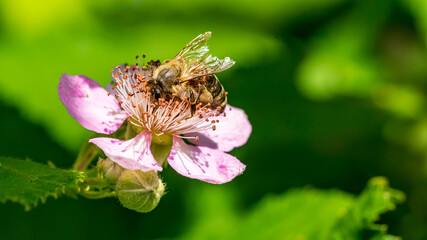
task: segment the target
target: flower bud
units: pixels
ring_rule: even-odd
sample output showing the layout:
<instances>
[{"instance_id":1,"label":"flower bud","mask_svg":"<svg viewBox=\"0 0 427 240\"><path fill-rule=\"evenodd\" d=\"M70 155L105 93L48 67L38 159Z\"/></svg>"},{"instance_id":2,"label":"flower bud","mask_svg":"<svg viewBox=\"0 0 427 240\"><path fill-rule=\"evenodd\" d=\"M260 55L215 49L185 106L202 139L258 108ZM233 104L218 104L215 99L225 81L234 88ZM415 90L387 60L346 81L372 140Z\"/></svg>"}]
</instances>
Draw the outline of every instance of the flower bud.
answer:
<instances>
[{"instance_id":1,"label":"flower bud","mask_svg":"<svg viewBox=\"0 0 427 240\"><path fill-rule=\"evenodd\" d=\"M109 159L110 158L104 159L100 158L97 163L97 167L99 171L102 175L104 179L111 183L115 184L120 176L124 169L116 163Z\"/></svg>"},{"instance_id":2,"label":"flower bud","mask_svg":"<svg viewBox=\"0 0 427 240\"><path fill-rule=\"evenodd\" d=\"M160 200L164 193L165 188L162 182L155 171L143 172L139 170L124 170L121 175L116 185L116 190L117 196L122 205L127 208L138 212L145 213L152 211L158 204Z\"/></svg>"}]
</instances>

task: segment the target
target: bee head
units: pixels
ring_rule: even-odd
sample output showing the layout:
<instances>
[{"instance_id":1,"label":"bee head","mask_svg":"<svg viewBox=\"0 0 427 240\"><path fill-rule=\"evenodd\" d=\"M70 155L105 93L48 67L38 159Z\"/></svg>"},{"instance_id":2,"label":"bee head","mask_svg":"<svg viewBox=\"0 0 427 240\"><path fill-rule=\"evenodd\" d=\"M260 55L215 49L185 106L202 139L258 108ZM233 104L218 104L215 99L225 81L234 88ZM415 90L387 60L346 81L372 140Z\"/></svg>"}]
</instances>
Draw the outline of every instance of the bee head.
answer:
<instances>
[{"instance_id":1,"label":"bee head","mask_svg":"<svg viewBox=\"0 0 427 240\"><path fill-rule=\"evenodd\" d=\"M159 88L155 86L153 86L150 91L152 95L152 97L153 95L155 99L157 99L161 98L161 92Z\"/></svg>"},{"instance_id":2,"label":"bee head","mask_svg":"<svg viewBox=\"0 0 427 240\"><path fill-rule=\"evenodd\" d=\"M169 89L170 87L180 81L179 80L179 79L181 71L179 67L174 64L163 64L163 65L156 69L156 70L153 76L153 79L163 88Z\"/></svg>"}]
</instances>

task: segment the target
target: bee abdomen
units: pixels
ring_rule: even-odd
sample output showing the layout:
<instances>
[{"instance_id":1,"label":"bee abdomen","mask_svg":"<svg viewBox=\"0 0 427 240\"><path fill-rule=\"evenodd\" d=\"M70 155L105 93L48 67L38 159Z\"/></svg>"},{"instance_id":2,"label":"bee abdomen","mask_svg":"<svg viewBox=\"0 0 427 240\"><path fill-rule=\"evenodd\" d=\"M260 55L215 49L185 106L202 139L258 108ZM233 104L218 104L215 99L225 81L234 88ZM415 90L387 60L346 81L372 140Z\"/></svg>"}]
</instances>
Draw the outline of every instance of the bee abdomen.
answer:
<instances>
[{"instance_id":1,"label":"bee abdomen","mask_svg":"<svg viewBox=\"0 0 427 240\"><path fill-rule=\"evenodd\" d=\"M223 87L217 79L217 81L213 88L212 94L213 98L213 103L212 105L214 108L221 107L221 112L224 110L227 103L227 97L225 91Z\"/></svg>"},{"instance_id":2,"label":"bee abdomen","mask_svg":"<svg viewBox=\"0 0 427 240\"><path fill-rule=\"evenodd\" d=\"M224 92L224 90L222 85L217 78L216 80L213 84L211 93L214 98L218 96L221 92Z\"/></svg>"}]
</instances>

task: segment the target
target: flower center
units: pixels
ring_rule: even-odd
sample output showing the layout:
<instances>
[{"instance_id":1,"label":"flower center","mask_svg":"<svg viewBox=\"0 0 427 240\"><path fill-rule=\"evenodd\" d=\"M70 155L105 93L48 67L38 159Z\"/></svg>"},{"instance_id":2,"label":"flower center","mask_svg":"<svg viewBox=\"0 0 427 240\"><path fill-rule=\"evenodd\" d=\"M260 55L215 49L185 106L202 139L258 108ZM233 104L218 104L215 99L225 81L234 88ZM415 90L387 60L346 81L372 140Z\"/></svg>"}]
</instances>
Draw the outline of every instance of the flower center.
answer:
<instances>
[{"instance_id":1,"label":"flower center","mask_svg":"<svg viewBox=\"0 0 427 240\"><path fill-rule=\"evenodd\" d=\"M149 85L147 87L147 82L151 80L155 70L160 64L160 62L149 61L147 65L143 65L140 67L137 63L130 66L119 65L110 71L116 84L115 86L111 87L109 94L113 94L122 109L126 111L129 115L128 122L136 126L140 127L157 135L167 134L177 136L184 134L209 130L216 130L216 125L219 121L219 116L226 113L220 113L219 109L212 109L207 105L200 103L195 103L196 111L192 113L191 108L192 104L184 96L182 100L173 92L171 99L156 98L151 94ZM192 138L199 140L197 136Z\"/></svg>"}]
</instances>

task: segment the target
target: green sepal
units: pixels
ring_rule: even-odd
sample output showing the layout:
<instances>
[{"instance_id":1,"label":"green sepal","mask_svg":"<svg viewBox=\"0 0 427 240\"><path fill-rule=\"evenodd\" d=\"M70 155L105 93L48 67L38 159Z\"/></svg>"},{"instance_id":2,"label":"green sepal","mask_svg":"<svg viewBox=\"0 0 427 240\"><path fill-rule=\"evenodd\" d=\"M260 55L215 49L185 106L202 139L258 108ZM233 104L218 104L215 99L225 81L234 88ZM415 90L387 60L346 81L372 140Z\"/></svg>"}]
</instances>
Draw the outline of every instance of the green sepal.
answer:
<instances>
[{"instance_id":1,"label":"green sepal","mask_svg":"<svg viewBox=\"0 0 427 240\"><path fill-rule=\"evenodd\" d=\"M170 135L164 134L160 135L152 134L152 139L150 149L152 154L155 159L162 167L166 167L167 165L167 159L170 153L172 147L173 141L173 137Z\"/></svg>"},{"instance_id":2,"label":"green sepal","mask_svg":"<svg viewBox=\"0 0 427 240\"><path fill-rule=\"evenodd\" d=\"M115 185L122 172L124 169L119 165L108 158L104 159L100 158L99 159L97 163L97 177L106 181L114 185Z\"/></svg>"}]
</instances>

